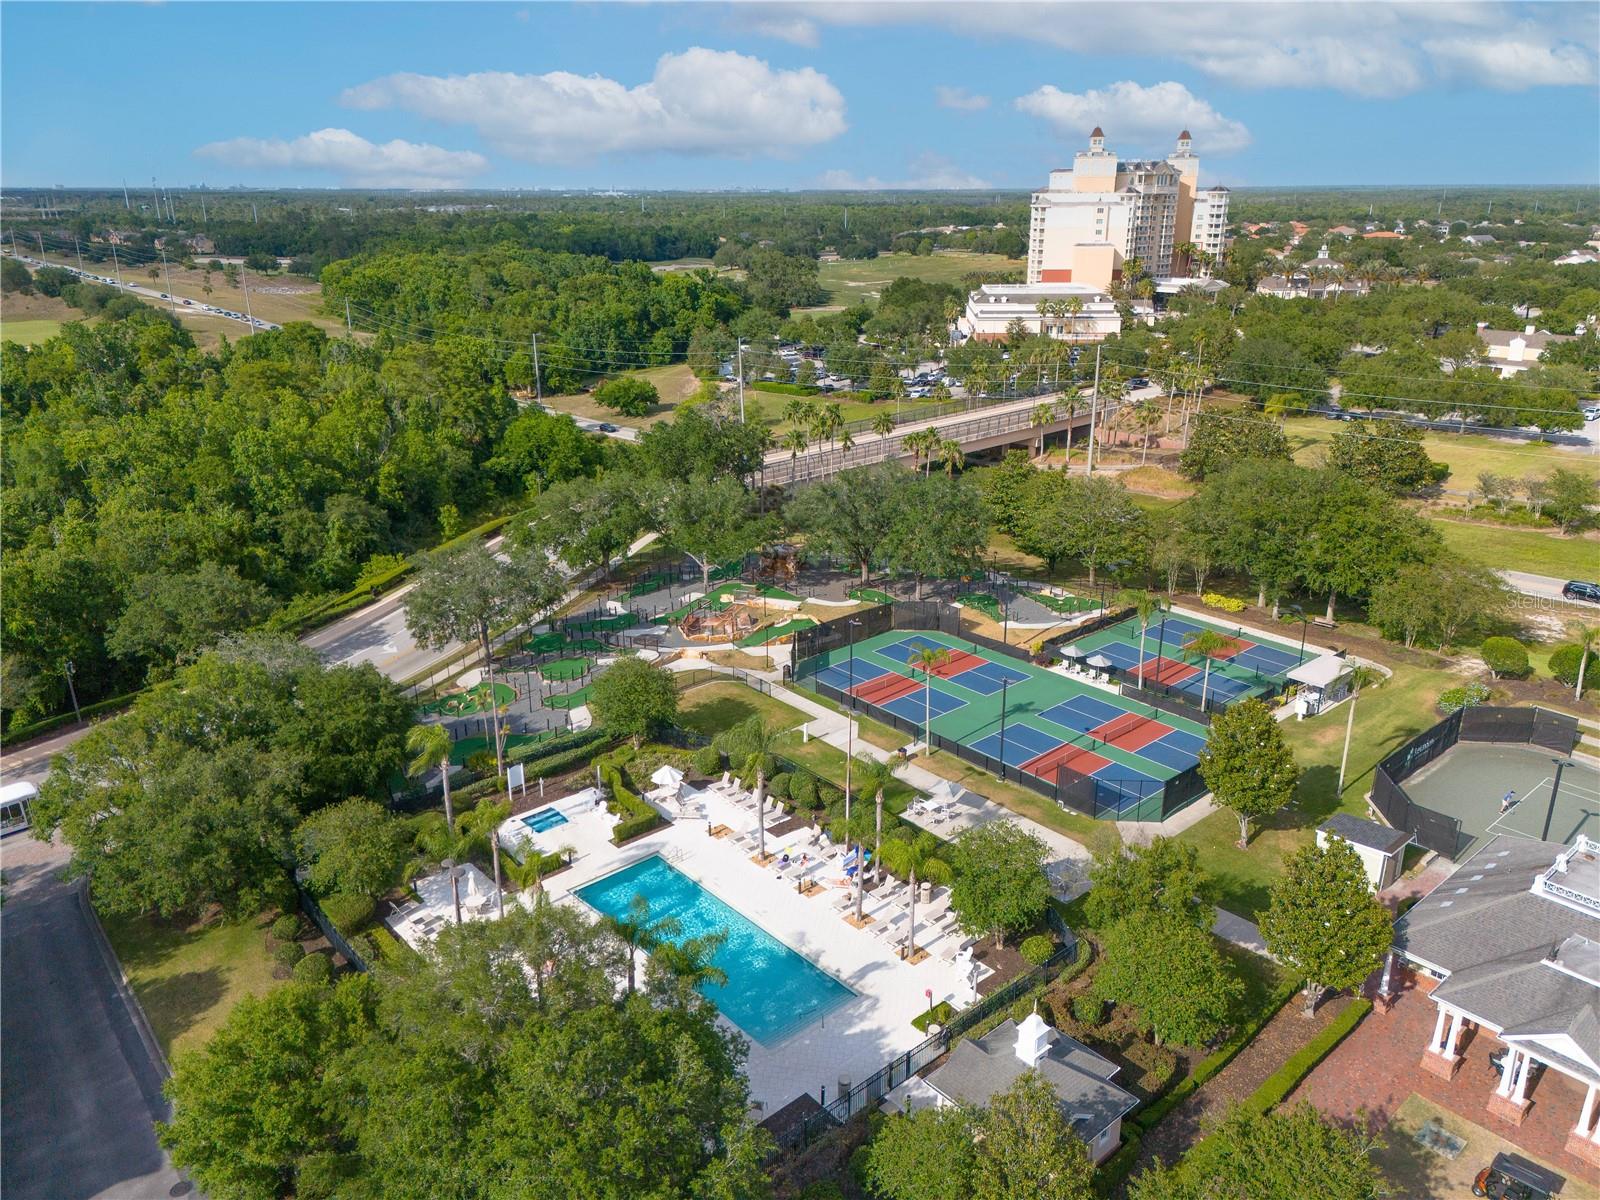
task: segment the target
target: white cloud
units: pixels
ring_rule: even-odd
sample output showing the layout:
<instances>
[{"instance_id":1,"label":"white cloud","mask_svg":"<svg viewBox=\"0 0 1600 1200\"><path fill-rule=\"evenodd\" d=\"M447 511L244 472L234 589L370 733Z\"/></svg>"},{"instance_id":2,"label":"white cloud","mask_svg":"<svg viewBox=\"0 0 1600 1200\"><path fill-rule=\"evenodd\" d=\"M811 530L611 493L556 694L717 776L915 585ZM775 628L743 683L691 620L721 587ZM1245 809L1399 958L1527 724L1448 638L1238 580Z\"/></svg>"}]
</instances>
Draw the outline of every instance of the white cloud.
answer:
<instances>
[{"instance_id":1,"label":"white cloud","mask_svg":"<svg viewBox=\"0 0 1600 1200\"><path fill-rule=\"evenodd\" d=\"M291 140L242 137L203 145L193 153L235 167L274 170L311 170L331 172L343 186L368 187L429 188L455 187L490 167L487 158L472 151L452 151L430 144L393 140L379 145L343 128L325 128Z\"/></svg>"},{"instance_id":2,"label":"white cloud","mask_svg":"<svg viewBox=\"0 0 1600 1200\"><path fill-rule=\"evenodd\" d=\"M993 186L990 182L960 168L946 158L930 152L920 155L909 164L908 178L895 181L886 181L875 176L860 177L849 171L838 169L825 171L818 179L817 185L820 189L857 191L878 190L940 190L985 189Z\"/></svg>"},{"instance_id":3,"label":"white cloud","mask_svg":"<svg viewBox=\"0 0 1600 1200\"><path fill-rule=\"evenodd\" d=\"M1015 100L1016 109L1046 121L1060 135L1086 136L1095 126L1104 126L1110 145L1168 151L1183 128L1192 132L1195 152L1202 155L1228 155L1248 147L1252 137L1243 123L1223 116L1179 82L1167 81L1146 87L1132 81L1121 81L1102 88L1071 94L1049 84Z\"/></svg>"},{"instance_id":4,"label":"white cloud","mask_svg":"<svg viewBox=\"0 0 1600 1200\"><path fill-rule=\"evenodd\" d=\"M973 37L1018 39L1094 56L1134 54L1186 63L1229 85L1247 88L1326 88L1366 98L1396 97L1443 83L1475 81L1508 91L1543 85L1588 85L1595 81L1600 39L1591 4L1435 3L1305 2L1217 3L1015 3L999 0L981 4L878 0L763 5L768 21L788 16L817 24L854 27L939 26Z\"/></svg>"},{"instance_id":5,"label":"white cloud","mask_svg":"<svg viewBox=\"0 0 1600 1200\"><path fill-rule=\"evenodd\" d=\"M773 10L764 4L740 4L731 11L730 26L738 32L785 41L791 44L808 48L816 48L821 40L817 23L805 16Z\"/></svg>"},{"instance_id":6,"label":"white cloud","mask_svg":"<svg viewBox=\"0 0 1600 1200\"><path fill-rule=\"evenodd\" d=\"M972 94L966 88L941 85L935 88L936 101L940 107L961 111L976 111L988 108L991 102L989 96L978 94Z\"/></svg>"},{"instance_id":7,"label":"white cloud","mask_svg":"<svg viewBox=\"0 0 1600 1200\"><path fill-rule=\"evenodd\" d=\"M524 160L542 163L584 161L603 154L662 152L750 157L777 155L830 140L846 130L844 98L827 77L811 68L776 70L755 57L697 48L659 58L652 79L632 87L605 77L556 72L540 75L488 72L446 77L404 73L387 76L345 91L342 102L356 109L402 109L445 123L471 125L495 150Z\"/></svg>"},{"instance_id":8,"label":"white cloud","mask_svg":"<svg viewBox=\"0 0 1600 1200\"><path fill-rule=\"evenodd\" d=\"M1543 41L1493 37L1479 38L1460 37L1433 40L1423 43L1445 77L1507 91L1521 91L1536 85L1593 85L1596 77L1594 58L1572 42L1553 45Z\"/></svg>"}]
</instances>

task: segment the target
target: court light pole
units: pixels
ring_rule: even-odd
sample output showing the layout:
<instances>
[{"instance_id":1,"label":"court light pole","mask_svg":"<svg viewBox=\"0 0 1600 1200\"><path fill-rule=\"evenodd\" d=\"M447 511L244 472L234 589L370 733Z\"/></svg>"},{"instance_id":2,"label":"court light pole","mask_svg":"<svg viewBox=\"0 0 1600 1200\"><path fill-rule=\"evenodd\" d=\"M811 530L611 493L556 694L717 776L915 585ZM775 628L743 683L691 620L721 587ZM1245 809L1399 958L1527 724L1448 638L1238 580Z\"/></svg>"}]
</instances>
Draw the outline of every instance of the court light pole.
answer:
<instances>
[{"instance_id":1,"label":"court light pole","mask_svg":"<svg viewBox=\"0 0 1600 1200\"><path fill-rule=\"evenodd\" d=\"M1301 605L1295 603L1288 606L1290 611L1298 615L1302 626L1302 635L1299 648L1299 660L1304 663L1307 631L1309 618Z\"/></svg>"},{"instance_id":2,"label":"court light pole","mask_svg":"<svg viewBox=\"0 0 1600 1200\"><path fill-rule=\"evenodd\" d=\"M1556 801L1559 791L1563 770L1570 765L1576 765L1569 759L1551 759L1556 769L1553 780L1541 837L1541 840L1548 841Z\"/></svg>"},{"instance_id":3,"label":"court light pole","mask_svg":"<svg viewBox=\"0 0 1600 1200\"><path fill-rule=\"evenodd\" d=\"M1004 759L1007 704L1007 692L1009 681L1002 679L1002 700L999 731L1001 772L1003 778L1005 764Z\"/></svg>"}]
</instances>

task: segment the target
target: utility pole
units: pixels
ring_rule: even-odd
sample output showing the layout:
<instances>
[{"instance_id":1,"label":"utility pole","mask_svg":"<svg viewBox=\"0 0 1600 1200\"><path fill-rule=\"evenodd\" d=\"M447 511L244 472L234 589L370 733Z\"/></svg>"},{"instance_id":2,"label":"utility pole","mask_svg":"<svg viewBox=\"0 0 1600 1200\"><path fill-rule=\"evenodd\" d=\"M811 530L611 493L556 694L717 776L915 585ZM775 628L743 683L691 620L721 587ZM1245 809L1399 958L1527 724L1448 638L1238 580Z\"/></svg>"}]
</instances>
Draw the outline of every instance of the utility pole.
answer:
<instances>
[{"instance_id":1,"label":"utility pole","mask_svg":"<svg viewBox=\"0 0 1600 1200\"><path fill-rule=\"evenodd\" d=\"M258 224L259 220L256 202L252 202L252 214L253 224Z\"/></svg>"},{"instance_id":2,"label":"utility pole","mask_svg":"<svg viewBox=\"0 0 1600 1200\"><path fill-rule=\"evenodd\" d=\"M208 219L203 189L200 194L200 200L202 208L202 228L206 225Z\"/></svg>"},{"instance_id":3,"label":"utility pole","mask_svg":"<svg viewBox=\"0 0 1600 1200\"><path fill-rule=\"evenodd\" d=\"M157 223L159 224L162 218L162 211L155 177L152 177L152 196L155 208Z\"/></svg>"},{"instance_id":4,"label":"utility pole","mask_svg":"<svg viewBox=\"0 0 1600 1200\"><path fill-rule=\"evenodd\" d=\"M81 244L77 235L74 234L75 251L80 275L84 273L83 261L81 254Z\"/></svg>"},{"instance_id":5,"label":"utility pole","mask_svg":"<svg viewBox=\"0 0 1600 1200\"><path fill-rule=\"evenodd\" d=\"M1098 407L1102 344L1097 344L1096 349L1094 378L1091 396L1091 405L1087 462L1087 476L1092 477L1094 467L1095 445L1095 431L1096 411Z\"/></svg>"},{"instance_id":6,"label":"utility pole","mask_svg":"<svg viewBox=\"0 0 1600 1200\"><path fill-rule=\"evenodd\" d=\"M537 339L537 333L533 332L531 336L536 401L542 403L542 384Z\"/></svg>"},{"instance_id":7,"label":"utility pole","mask_svg":"<svg viewBox=\"0 0 1600 1200\"><path fill-rule=\"evenodd\" d=\"M117 254L115 241L111 241L111 246L114 264L114 271L116 275L119 289L124 286L120 272L120 265Z\"/></svg>"},{"instance_id":8,"label":"utility pole","mask_svg":"<svg viewBox=\"0 0 1600 1200\"><path fill-rule=\"evenodd\" d=\"M171 309L174 316L176 315L176 303L172 291L172 286L170 282L170 271L164 247L160 247L160 251L167 292Z\"/></svg>"},{"instance_id":9,"label":"utility pole","mask_svg":"<svg viewBox=\"0 0 1600 1200\"><path fill-rule=\"evenodd\" d=\"M131 200L128 192L125 177L122 182L122 189L124 193L125 209L131 212Z\"/></svg>"},{"instance_id":10,"label":"utility pole","mask_svg":"<svg viewBox=\"0 0 1600 1200\"><path fill-rule=\"evenodd\" d=\"M42 233L36 230L36 239L38 242L40 257L43 261L45 253L42 240Z\"/></svg>"},{"instance_id":11,"label":"utility pole","mask_svg":"<svg viewBox=\"0 0 1600 1200\"><path fill-rule=\"evenodd\" d=\"M74 679L75 673L75 666L72 660L68 658L64 665L64 673L69 690L69 694L74 710L76 722L81 726L82 720L81 711L75 689Z\"/></svg>"},{"instance_id":12,"label":"utility pole","mask_svg":"<svg viewBox=\"0 0 1600 1200\"><path fill-rule=\"evenodd\" d=\"M744 381L742 363L742 352L743 348L742 341L737 344L736 355L736 369L740 418L741 424L745 423L745 412Z\"/></svg>"},{"instance_id":13,"label":"utility pole","mask_svg":"<svg viewBox=\"0 0 1600 1200\"><path fill-rule=\"evenodd\" d=\"M345 312L347 328L347 337L353 337L353 330L351 318L350 302L347 296L345 303Z\"/></svg>"},{"instance_id":14,"label":"utility pole","mask_svg":"<svg viewBox=\"0 0 1600 1200\"><path fill-rule=\"evenodd\" d=\"M252 329L254 328L253 314L251 313L248 292L247 278L244 263L240 262L240 282L246 309L247 319Z\"/></svg>"}]
</instances>

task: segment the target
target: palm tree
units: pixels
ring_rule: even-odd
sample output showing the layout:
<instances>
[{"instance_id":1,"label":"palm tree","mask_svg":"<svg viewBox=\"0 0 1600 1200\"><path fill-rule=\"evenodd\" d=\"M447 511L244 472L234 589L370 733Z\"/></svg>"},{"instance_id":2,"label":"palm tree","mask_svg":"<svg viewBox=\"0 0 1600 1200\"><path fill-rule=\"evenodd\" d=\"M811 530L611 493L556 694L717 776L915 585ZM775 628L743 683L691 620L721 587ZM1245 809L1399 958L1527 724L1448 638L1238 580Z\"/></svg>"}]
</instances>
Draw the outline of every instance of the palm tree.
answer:
<instances>
[{"instance_id":1,"label":"palm tree","mask_svg":"<svg viewBox=\"0 0 1600 1200\"><path fill-rule=\"evenodd\" d=\"M1232 639L1211 630L1203 630L1187 638L1183 644L1183 651L1200 656L1204 659L1204 670L1200 703L1201 709L1205 710L1209 681L1209 674L1214 656L1233 646Z\"/></svg>"},{"instance_id":2,"label":"palm tree","mask_svg":"<svg viewBox=\"0 0 1600 1200\"><path fill-rule=\"evenodd\" d=\"M530 888L534 889L537 897L543 899L542 877L545 872L545 855L535 847L529 846L525 857L520 863L514 858L508 859L505 868L505 875L515 892Z\"/></svg>"},{"instance_id":3,"label":"palm tree","mask_svg":"<svg viewBox=\"0 0 1600 1200\"><path fill-rule=\"evenodd\" d=\"M1077 296L1069 296L1062 303L1062 308L1069 321L1069 329L1068 338L1069 342L1076 340L1076 325L1083 308L1083 300Z\"/></svg>"},{"instance_id":4,"label":"palm tree","mask_svg":"<svg viewBox=\"0 0 1600 1200\"><path fill-rule=\"evenodd\" d=\"M942 440L937 430L931 427L906 435L902 442L902 447L912 451L914 458L914 468L921 466L926 477Z\"/></svg>"},{"instance_id":5,"label":"palm tree","mask_svg":"<svg viewBox=\"0 0 1600 1200\"><path fill-rule=\"evenodd\" d=\"M416 724L406 734L406 749L412 756L407 768L408 776L415 777L435 768L440 770L442 782L445 819L448 824L454 824L450 786L450 777L452 741L448 730L442 724Z\"/></svg>"},{"instance_id":6,"label":"palm tree","mask_svg":"<svg viewBox=\"0 0 1600 1200\"><path fill-rule=\"evenodd\" d=\"M1590 655L1600 643L1600 627L1580 624L1574 626L1571 631L1580 649L1579 665L1574 694L1576 700L1581 702L1584 685L1587 662Z\"/></svg>"},{"instance_id":7,"label":"palm tree","mask_svg":"<svg viewBox=\"0 0 1600 1200\"><path fill-rule=\"evenodd\" d=\"M908 961L915 956L916 902L919 878L937 884L948 884L953 876L952 868L939 856L940 842L930 832L922 831L908 839L893 839L883 844L882 853L895 873L907 876L910 888L909 919L904 959Z\"/></svg>"},{"instance_id":8,"label":"palm tree","mask_svg":"<svg viewBox=\"0 0 1600 1200\"><path fill-rule=\"evenodd\" d=\"M719 932L687 938L680 942L658 939L650 949L650 971L646 982L657 992L669 991L679 988L686 990L697 989L706 984L726 987L728 975L711 960L726 942L726 932Z\"/></svg>"},{"instance_id":9,"label":"palm tree","mask_svg":"<svg viewBox=\"0 0 1600 1200\"><path fill-rule=\"evenodd\" d=\"M853 768L857 789L864 796L870 793L874 795L873 833L876 877L881 880L882 874L883 819L885 791L893 776L889 762L861 755L856 757Z\"/></svg>"},{"instance_id":10,"label":"palm tree","mask_svg":"<svg viewBox=\"0 0 1600 1200\"><path fill-rule=\"evenodd\" d=\"M756 782L754 791L758 809L758 853L763 863L767 858L764 835L765 831L766 773L767 760L781 730L760 721L753 721L745 732L751 751L740 773L741 778L747 778L753 774Z\"/></svg>"},{"instance_id":11,"label":"palm tree","mask_svg":"<svg viewBox=\"0 0 1600 1200\"><path fill-rule=\"evenodd\" d=\"M806 397L793 397L785 404L782 414L783 421L802 428L812 424L816 407L812 400Z\"/></svg>"},{"instance_id":12,"label":"palm tree","mask_svg":"<svg viewBox=\"0 0 1600 1200\"><path fill-rule=\"evenodd\" d=\"M1123 266L1123 281L1130 283L1140 277L1145 269L1142 259L1137 256L1132 256L1125 259Z\"/></svg>"},{"instance_id":13,"label":"palm tree","mask_svg":"<svg viewBox=\"0 0 1600 1200\"><path fill-rule=\"evenodd\" d=\"M1056 416L1056 406L1051 403L1039 403L1033 410L1030 416L1030 425L1039 430L1037 455L1042 456L1044 452L1044 427L1053 422Z\"/></svg>"},{"instance_id":14,"label":"palm tree","mask_svg":"<svg viewBox=\"0 0 1600 1200\"><path fill-rule=\"evenodd\" d=\"M1350 702L1347 718L1347 726L1335 794L1336 799L1342 795L1355 717L1356 703L1363 688L1382 679L1382 674L1373 669L1356 665L1349 676Z\"/></svg>"},{"instance_id":15,"label":"palm tree","mask_svg":"<svg viewBox=\"0 0 1600 1200\"><path fill-rule=\"evenodd\" d=\"M1134 409L1134 416L1141 429L1142 441L1142 450L1141 465L1147 464L1150 445L1150 435L1158 425L1163 424L1163 413L1160 403L1151 397L1138 402Z\"/></svg>"},{"instance_id":16,"label":"palm tree","mask_svg":"<svg viewBox=\"0 0 1600 1200\"><path fill-rule=\"evenodd\" d=\"M1195 260L1198 247L1191 241L1185 241L1174 246L1174 253L1182 258L1185 264L1185 273Z\"/></svg>"},{"instance_id":17,"label":"palm tree","mask_svg":"<svg viewBox=\"0 0 1600 1200\"><path fill-rule=\"evenodd\" d=\"M1118 593L1115 603L1120 607L1132 608L1139 622L1140 636L1139 650L1138 685L1142 688L1145 682L1145 649L1148 627L1155 616L1163 611L1162 603L1158 597L1143 589L1126 589Z\"/></svg>"},{"instance_id":18,"label":"palm tree","mask_svg":"<svg viewBox=\"0 0 1600 1200\"><path fill-rule=\"evenodd\" d=\"M882 442L895 431L896 424L894 415L886 409L873 415L870 427L872 432L878 436Z\"/></svg>"},{"instance_id":19,"label":"palm tree","mask_svg":"<svg viewBox=\"0 0 1600 1200\"><path fill-rule=\"evenodd\" d=\"M930 646L924 645L915 652L911 661L914 670L922 670L925 680L925 703L924 746L927 753L932 753L929 729L931 722L931 679L935 669L947 663L951 656L950 651L942 646Z\"/></svg>"},{"instance_id":20,"label":"palm tree","mask_svg":"<svg viewBox=\"0 0 1600 1200\"><path fill-rule=\"evenodd\" d=\"M953 476L954 470L965 463L965 451L958 439L938 439L937 450L939 457L945 468L948 475Z\"/></svg>"},{"instance_id":21,"label":"palm tree","mask_svg":"<svg viewBox=\"0 0 1600 1200\"><path fill-rule=\"evenodd\" d=\"M786 432L782 440L783 448L789 449L791 453L791 480L796 473L798 454L807 450L810 443L806 429L802 427L795 427Z\"/></svg>"},{"instance_id":22,"label":"palm tree","mask_svg":"<svg viewBox=\"0 0 1600 1200\"><path fill-rule=\"evenodd\" d=\"M462 834L477 843L487 843L490 849L493 879L498 910L497 916L504 917L504 908L498 838L498 828L510 815L511 806L510 801L490 801L486 799L479 802L476 807L462 816L459 823Z\"/></svg>"},{"instance_id":23,"label":"palm tree","mask_svg":"<svg viewBox=\"0 0 1600 1200\"><path fill-rule=\"evenodd\" d=\"M837 437L844 424L841 406L838 402L831 402L821 406L816 415L815 426L819 441L825 438L832 444Z\"/></svg>"},{"instance_id":24,"label":"palm tree","mask_svg":"<svg viewBox=\"0 0 1600 1200\"><path fill-rule=\"evenodd\" d=\"M605 915L601 922L626 945L628 954L627 973L627 988L630 995L636 992L637 955L641 951L651 953L680 931L681 926L677 919L669 916L652 919L648 902L643 895L635 894L625 915Z\"/></svg>"},{"instance_id":25,"label":"palm tree","mask_svg":"<svg viewBox=\"0 0 1600 1200\"><path fill-rule=\"evenodd\" d=\"M842 456L855 446L855 441L848 427L842 427L838 435L838 448Z\"/></svg>"}]
</instances>

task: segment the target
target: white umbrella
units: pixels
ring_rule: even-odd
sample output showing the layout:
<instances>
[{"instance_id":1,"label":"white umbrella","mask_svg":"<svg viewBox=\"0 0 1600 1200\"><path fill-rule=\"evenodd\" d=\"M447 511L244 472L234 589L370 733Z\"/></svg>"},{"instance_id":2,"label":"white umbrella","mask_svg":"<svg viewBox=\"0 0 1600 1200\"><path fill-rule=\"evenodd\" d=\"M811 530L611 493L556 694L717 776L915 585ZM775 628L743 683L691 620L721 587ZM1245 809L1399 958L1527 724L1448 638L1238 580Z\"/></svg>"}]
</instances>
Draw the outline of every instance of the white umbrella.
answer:
<instances>
[{"instance_id":1,"label":"white umbrella","mask_svg":"<svg viewBox=\"0 0 1600 1200\"><path fill-rule=\"evenodd\" d=\"M1114 663L1103 655L1096 654L1086 660L1088 666L1098 669L1108 669L1114 667Z\"/></svg>"},{"instance_id":2,"label":"white umbrella","mask_svg":"<svg viewBox=\"0 0 1600 1200\"><path fill-rule=\"evenodd\" d=\"M1059 652L1064 658L1080 658L1083 654L1081 648L1074 643L1068 646L1061 648Z\"/></svg>"},{"instance_id":3,"label":"white umbrella","mask_svg":"<svg viewBox=\"0 0 1600 1200\"><path fill-rule=\"evenodd\" d=\"M651 781L662 788L674 788L681 784L684 778L684 773L676 768L669 764L664 764L651 775Z\"/></svg>"}]
</instances>

